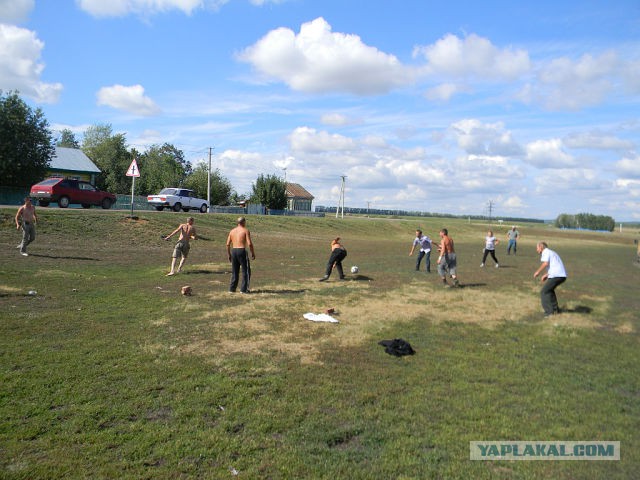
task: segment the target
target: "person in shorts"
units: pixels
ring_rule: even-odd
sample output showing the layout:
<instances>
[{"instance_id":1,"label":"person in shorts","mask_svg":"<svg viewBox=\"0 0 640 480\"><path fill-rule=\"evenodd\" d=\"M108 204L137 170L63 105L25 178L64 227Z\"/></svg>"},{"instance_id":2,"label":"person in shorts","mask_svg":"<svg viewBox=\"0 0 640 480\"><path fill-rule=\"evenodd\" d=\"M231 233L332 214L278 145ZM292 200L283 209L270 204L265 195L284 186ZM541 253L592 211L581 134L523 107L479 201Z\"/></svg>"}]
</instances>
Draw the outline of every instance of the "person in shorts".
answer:
<instances>
[{"instance_id":1,"label":"person in shorts","mask_svg":"<svg viewBox=\"0 0 640 480\"><path fill-rule=\"evenodd\" d=\"M179 232L179 239L175 246L173 251L170 271L166 276L171 276L180 273L188 255L190 248L190 239L197 239L196 231L194 225L194 217L189 217L186 223L180 225L171 233L163 238L166 242L173 236ZM175 268L178 258L180 261L177 270Z\"/></svg>"}]
</instances>

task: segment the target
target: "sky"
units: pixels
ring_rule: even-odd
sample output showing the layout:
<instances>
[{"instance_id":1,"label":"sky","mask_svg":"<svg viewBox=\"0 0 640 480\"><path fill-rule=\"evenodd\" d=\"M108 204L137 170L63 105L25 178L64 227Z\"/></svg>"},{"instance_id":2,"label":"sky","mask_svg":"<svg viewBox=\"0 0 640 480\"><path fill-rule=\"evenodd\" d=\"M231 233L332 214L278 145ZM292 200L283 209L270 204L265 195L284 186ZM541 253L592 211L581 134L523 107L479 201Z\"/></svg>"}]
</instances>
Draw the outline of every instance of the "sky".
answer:
<instances>
[{"instance_id":1,"label":"sky","mask_svg":"<svg viewBox=\"0 0 640 480\"><path fill-rule=\"evenodd\" d=\"M0 90L17 91L30 106L42 109L55 136L69 128L80 141L88 126L107 124L126 137L127 145L142 151L165 142L177 146L194 166L209 159L239 194L248 193L259 174L275 175L304 186L315 198L314 205L336 206L340 200L341 177L345 175L345 206L467 215L553 219L562 213L608 215L619 221L640 221L640 2L636 0L437 1L421 0L0 0Z\"/></svg>"}]
</instances>

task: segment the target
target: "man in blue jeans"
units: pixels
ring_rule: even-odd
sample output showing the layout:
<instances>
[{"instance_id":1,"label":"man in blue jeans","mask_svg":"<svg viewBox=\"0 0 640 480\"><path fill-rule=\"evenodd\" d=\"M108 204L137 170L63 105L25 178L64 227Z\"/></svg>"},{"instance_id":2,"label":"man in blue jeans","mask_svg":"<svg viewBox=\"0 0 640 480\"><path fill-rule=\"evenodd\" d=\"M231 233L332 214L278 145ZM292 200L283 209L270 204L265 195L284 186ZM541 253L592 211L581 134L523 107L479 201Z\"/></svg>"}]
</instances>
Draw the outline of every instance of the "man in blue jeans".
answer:
<instances>
[{"instance_id":1,"label":"man in blue jeans","mask_svg":"<svg viewBox=\"0 0 640 480\"><path fill-rule=\"evenodd\" d=\"M515 256L517 252L517 242L520 236L516 226L512 226L511 230L508 231L507 236L508 241L507 250L507 255L510 255L512 247Z\"/></svg>"},{"instance_id":2,"label":"man in blue jeans","mask_svg":"<svg viewBox=\"0 0 640 480\"><path fill-rule=\"evenodd\" d=\"M426 273L430 273L430 264L431 242L430 238L422 233L421 229L416 229L416 236L413 241L409 256L412 256L414 252L416 245L420 247L415 267L415 271L419 271L421 262L424 256L425 260Z\"/></svg>"},{"instance_id":3,"label":"man in blue jeans","mask_svg":"<svg viewBox=\"0 0 640 480\"><path fill-rule=\"evenodd\" d=\"M541 255L541 264L532 277L537 278L540 273L547 269L546 273L542 275L541 280L544 283L540 293L541 297L541 303L545 313L545 317L560 313L557 298L555 292L556 287L565 282L567 277L566 271L562 261L558 254L549 248L545 242L539 242L536 247L537 253Z\"/></svg>"}]
</instances>

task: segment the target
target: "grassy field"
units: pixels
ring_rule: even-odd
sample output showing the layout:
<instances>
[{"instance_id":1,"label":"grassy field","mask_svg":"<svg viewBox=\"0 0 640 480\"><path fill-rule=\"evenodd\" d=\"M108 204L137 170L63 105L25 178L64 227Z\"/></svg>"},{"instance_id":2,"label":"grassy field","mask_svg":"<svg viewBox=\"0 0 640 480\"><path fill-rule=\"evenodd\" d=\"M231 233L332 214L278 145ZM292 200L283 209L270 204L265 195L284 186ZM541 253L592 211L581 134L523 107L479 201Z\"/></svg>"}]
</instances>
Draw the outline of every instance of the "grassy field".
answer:
<instances>
[{"instance_id":1,"label":"grassy field","mask_svg":"<svg viewBox=\"0 0 640 480\"><path fill-rule=\"evenodd\" d=\"M502 268L479 268L487 225L452 219L408 219L247 217L256 247L251 295L227 294L230 273L223 242L235 219L227 215L197 215L195 226L205 239L194 242L184 273L167 278L173 243L160 240L188 215L140 211L138 220L127 219L127 212L93 210L39 210L38 237L25 258L15 248L21 238L13 223L14 209L0 209L3 232L0 247L0 479L178 479L182 478L313 479L635 479L640 471L640 325L639 268L634 264L636 231L609 234L559 231L544 225L521 225L518 256L506 256L506 227L494 227L502 242L496 251ZM596 440L621 442L621 461L469 461L470 440ZM435 273L416 272L408 253L417 226L434 238L441 227L448 227L458 252L461 289L444 289ZM539 265L534 243L544 239L563 257L570 279L557 290L563 314L545 320L532 274ZM345 266L359 265L360 273L320 284L332 236L341 235L348 252ZM386 354L379 340L405 338L417 354L399 359ZM302 314L322 312L335 307L338 324L309 322ZM193 297L180 295L182 285L192 285Z\"/></svg>"}]
</instances>

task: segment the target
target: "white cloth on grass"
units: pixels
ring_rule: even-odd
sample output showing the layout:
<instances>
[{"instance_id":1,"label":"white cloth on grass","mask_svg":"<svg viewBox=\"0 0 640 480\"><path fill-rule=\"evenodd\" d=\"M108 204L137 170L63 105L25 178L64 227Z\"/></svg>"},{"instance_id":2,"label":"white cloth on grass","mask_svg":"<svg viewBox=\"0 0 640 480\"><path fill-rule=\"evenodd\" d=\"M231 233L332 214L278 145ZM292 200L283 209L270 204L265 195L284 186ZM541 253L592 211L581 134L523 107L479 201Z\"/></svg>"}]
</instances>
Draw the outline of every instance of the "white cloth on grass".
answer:
<instances>
[{"instance_id":1,"label":"white cloth on grass","mask_svg":"<svg viewBox=\"0 0 640 480\"><path fill-rule=\"evenodd\" d=\"M302 316L306 319L311 321L320 322L338 323L340 322L336 319L327 314L321 313L322 314L306 313Z\"/></svg>"}]
</instances>

